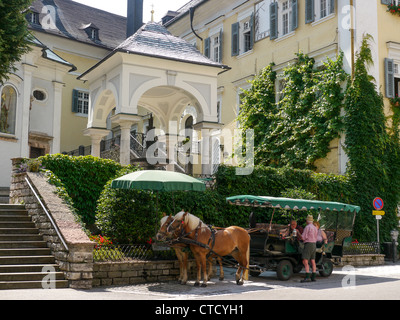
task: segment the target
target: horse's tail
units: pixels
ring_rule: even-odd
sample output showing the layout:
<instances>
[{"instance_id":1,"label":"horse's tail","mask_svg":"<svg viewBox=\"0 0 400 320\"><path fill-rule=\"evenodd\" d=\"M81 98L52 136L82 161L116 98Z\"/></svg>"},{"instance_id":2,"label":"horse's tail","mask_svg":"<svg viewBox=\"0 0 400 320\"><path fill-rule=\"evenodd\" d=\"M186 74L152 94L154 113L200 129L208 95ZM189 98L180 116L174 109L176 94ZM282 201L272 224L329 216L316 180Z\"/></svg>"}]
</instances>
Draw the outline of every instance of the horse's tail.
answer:
<instances>
[{"instance_id":1,"label":"horse's tail","mask_svg":"<svg viewBox=\"0 0 400 320\"><path fill-rule=\"evenodd\" d=\"M243 279L247 281L248 281L249 277L249 273L250 259L250 234L249 236L249 242L246 254L246 269L244 270Z\"/></svg>"}]
</instances>

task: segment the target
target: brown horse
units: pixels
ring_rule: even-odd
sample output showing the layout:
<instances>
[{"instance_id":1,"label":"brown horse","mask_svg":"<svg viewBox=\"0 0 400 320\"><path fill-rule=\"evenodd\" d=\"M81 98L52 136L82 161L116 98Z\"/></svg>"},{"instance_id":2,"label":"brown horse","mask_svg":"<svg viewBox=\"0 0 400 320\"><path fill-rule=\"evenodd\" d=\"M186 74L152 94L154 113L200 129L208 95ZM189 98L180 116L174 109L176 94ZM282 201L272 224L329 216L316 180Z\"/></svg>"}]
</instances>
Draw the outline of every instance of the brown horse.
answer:
<instances>
[{"instance_id":1,"label":"brown horse","mask_svg":"<svg viewBox=\"0 0 400 320\"><path fill-rule=\"evenodd\" d=\"M171 233L167 231L168 226L174 221L174 217L164 215L160 222L161 227L156 236L157 241L172 241L170 246L174 249L180 265L180 275L178 281L184 286L187 282L188 278L187 271L188 253L185 249L190 247L187 245L179 242L180 232L181 234L181 229L178 229ZM222 262L222 258L217 258L220 268L220 275L219 280L224 280L224 274ZM212 258L208 259L209 264L209 268L208 277L210 277L212 272Z\"/></svg>"},{"instance_id":2,"label":"brown horse","mask_svg":"<svg viewBox=\"0 0 400 320\"><path fill-rule=\"evenodd\" d=\"M207 287L208 276L206 270L206 262L207 256L211 251L211 256L223 257L231 254L240 265L236 273L236 281L238 285L242 285L248 279L250 245L250 237L247 231L243 228L232 226L225 229L216 231L215 236L215 240L212 239L212 230L197 217L187 212L180 212L174 217L174 221L169 226L167 231L172 233L181 228L183 228L187 238L192 239L201 245L190 244L190 248L195 256L197 267L197 280L194 286L199 286L201 279L201 269L203 272L203 282L202 287Z\"/></svg>"},{"instance_id":3,"label":"brown horse","mask_svg":"<svg viewBox=\"0 0 400 320\"><path fill-rule=\"evenodd\" d=\"M188 279L187 272L188 252L184 250L188 247L186 244L179 243L175 243L170 245L174 250L178 259L180 267L180 275L178 281L182 284L186 284ZM167 228L174 219L172 216L168 216L164 215L160 222L161 227L156 236L157 241L161 241L172 240L178 237L167 232Z\"/></svg>"}]
</instances>

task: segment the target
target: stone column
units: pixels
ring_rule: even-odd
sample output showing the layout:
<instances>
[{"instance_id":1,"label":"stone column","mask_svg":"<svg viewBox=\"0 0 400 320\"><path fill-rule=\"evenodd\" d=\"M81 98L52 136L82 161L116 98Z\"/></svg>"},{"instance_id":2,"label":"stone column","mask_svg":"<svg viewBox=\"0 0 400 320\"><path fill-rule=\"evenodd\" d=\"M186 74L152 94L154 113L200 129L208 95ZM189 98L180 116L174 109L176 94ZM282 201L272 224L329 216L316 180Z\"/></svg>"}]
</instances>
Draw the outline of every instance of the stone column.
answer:
<instances>
[{"instance_id":1,"label":"stone column","mask_svg":"<svg viewBox=\"0 0 400 320\"><path fill-rule=\"evenodd\" d=\"M61 129L62 107L62 93L64 85L64 83L53 81L54 93L54 105L53 128L53 141L52 146L50 152L53 154L62 152L61 151Z\"/></svg>"},{"instance_id":2,"label":"stone column","mask_svg":"<svg viewBox=\"0 0 400 320\"><path fill-rule=\"evenodd\" d=\"M194 125L195 130L201 131L201 155L202 175L211 175L213 166L212 161L212 150L211 135L214 130L221 130L222 124L211 122L201 122Z\"/></svg>"},{"instance_id":3,"label":"stone column","mask_svg":"<svg viewBox=\"0 0 400 320\"><path fill-rule=\"evenodd\" d=\"M99 157L100 159L100 151L101 153L100 147L100 143L104 137L105 138L110 132L110 131L106 129L93 128L89 128L84 131L84 135L86 136L90 136L92 142L91 155L94 157Z\"/></svg>"},{"instance_id":4,"label":"stone column","mask_svg":"<svg viewBox=\"0 0 400 320\"><path fill-rule=\"evenodd\" d=\"M117 114L111 118L111 121L118 124L121 129L121 134L120 157L120 163L123 165L130 165L131 145L131 127L141 121L141 117L136 115L121 114Z\"/></svg>"}]
</instances>

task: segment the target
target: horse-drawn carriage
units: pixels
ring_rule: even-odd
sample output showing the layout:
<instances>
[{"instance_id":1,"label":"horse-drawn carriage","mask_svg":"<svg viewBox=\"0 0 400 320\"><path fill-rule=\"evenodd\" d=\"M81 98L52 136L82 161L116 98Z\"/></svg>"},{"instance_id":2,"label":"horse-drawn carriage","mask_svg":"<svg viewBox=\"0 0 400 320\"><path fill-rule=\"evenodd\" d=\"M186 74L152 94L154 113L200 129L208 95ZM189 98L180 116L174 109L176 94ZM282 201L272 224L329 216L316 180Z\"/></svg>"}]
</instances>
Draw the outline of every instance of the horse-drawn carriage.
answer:
<instances>
[{"instance_id":1,"label":"horse-drawn carriage","mask_svg":"<svg viewBox=\"0 0 400 320\"><path fill-rule=\"evenodd\" d=\"M251 235L250 250L250 275L258 276L263 272L269 270L275 270L279 280L289 280L293 274L301 271L303 266L301 255L303 245L297 231L293 231L288 224L274 224L274 216L277 210L292 211L294 215L299 211L313 211L326 235L326 241L317 249L316 262L319 273L324 277L328 277L332 274L334 260L341 257L343 252L343 246L350 242L356 213L360 211L360 207L341 203L296 199L243 195L227 198L228 204L260 208L273 208L272 219L267 223L256 223L256 218L253 211L250 216L250 231Z\"/></svg>"}]
</instances>

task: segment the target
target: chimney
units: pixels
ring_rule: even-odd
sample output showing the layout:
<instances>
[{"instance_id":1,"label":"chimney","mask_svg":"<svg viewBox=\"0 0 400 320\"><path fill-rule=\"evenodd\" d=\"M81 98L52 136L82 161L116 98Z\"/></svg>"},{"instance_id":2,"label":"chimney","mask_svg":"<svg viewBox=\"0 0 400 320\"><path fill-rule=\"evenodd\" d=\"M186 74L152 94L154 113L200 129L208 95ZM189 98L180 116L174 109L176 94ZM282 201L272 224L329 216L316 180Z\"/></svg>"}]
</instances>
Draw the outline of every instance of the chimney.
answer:
<instances>
[{"instance_id":1,"label":"chimney","mask_svg":"<svg viewBox=\"0 0 400 320\"><path fill-rule=\"evenodd\" d=\"M142 27L143 23L143 0L127 0L127 38L128 38L134 34Z\"/></svg>"}]
</instances>

